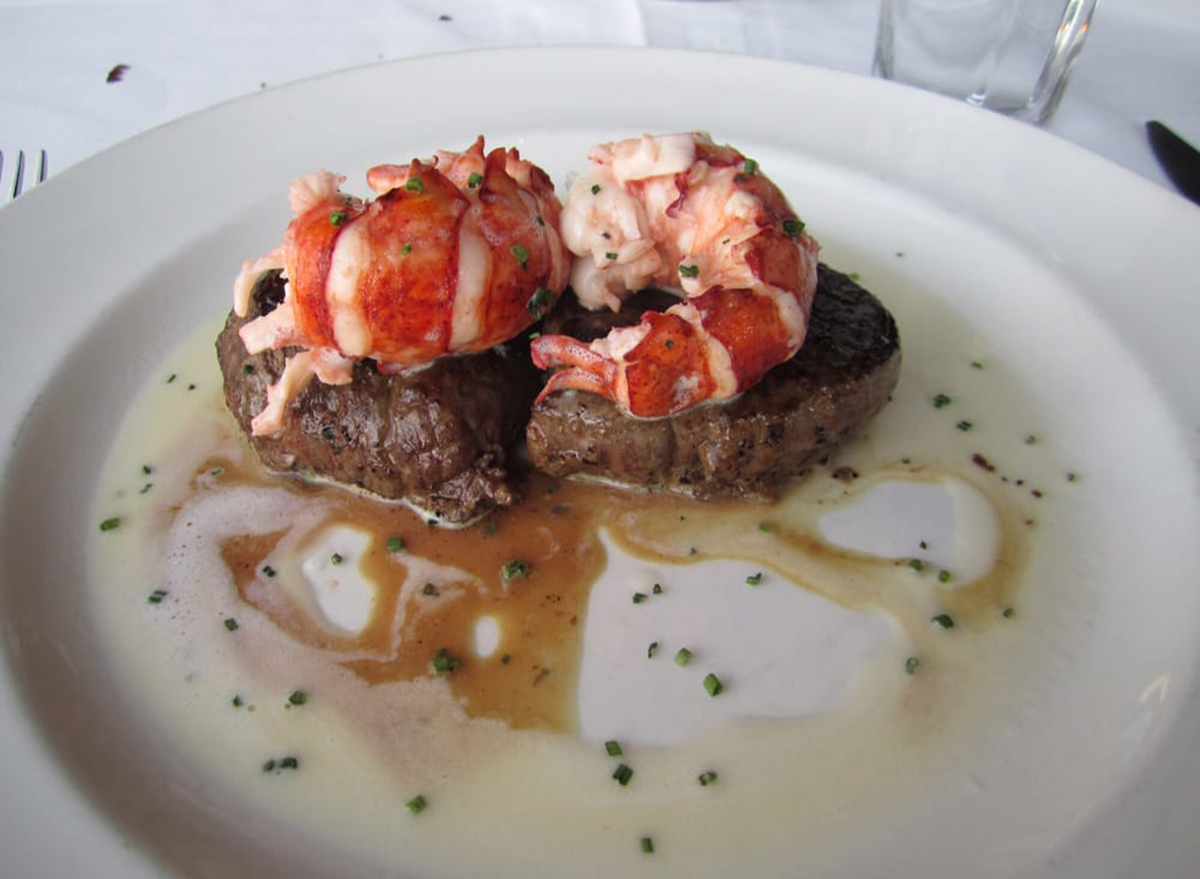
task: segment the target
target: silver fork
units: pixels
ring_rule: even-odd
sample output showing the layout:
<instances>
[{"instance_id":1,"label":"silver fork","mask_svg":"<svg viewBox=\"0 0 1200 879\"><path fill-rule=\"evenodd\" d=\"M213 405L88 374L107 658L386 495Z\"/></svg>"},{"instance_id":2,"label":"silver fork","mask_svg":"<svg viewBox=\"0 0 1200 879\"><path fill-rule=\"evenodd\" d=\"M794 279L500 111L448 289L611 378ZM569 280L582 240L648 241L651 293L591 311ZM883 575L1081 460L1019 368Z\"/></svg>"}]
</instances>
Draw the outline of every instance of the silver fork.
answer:
<instances>
[{"instance_id":1,"label":"silver fork","mask_svg":"<svg viewBox=\"0 0 1200 879\"><path fill-rule=\"evenodd\" d=\"M9 199L15 199L23 192L26 161L25 152L22 150L17 152L11 186L4 187ZM38 151L36 174L34 185L42 183L46 179L48 168L47 154L44 149ZM0 150L0 180L4 179L5 154Z\"/></svg>"}]
</instances>

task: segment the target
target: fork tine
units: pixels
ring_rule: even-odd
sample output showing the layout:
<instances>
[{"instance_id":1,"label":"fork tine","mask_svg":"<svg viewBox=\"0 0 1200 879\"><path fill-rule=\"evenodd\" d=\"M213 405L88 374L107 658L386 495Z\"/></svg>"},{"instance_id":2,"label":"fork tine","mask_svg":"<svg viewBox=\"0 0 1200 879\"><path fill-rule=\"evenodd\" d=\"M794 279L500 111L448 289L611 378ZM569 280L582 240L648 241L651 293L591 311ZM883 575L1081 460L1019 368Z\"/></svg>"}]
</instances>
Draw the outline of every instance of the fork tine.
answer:
<instances>
[{"instance_id":1,"label":"fork tine","mask_svg":"<svg viewBox=\"0 0 1200 879\"><path fill-rule=\"evenodd\" d=\"M12 189L10 198L14 199L20 194L22 190L24 166L24 151L18 151Z\"/></svg>"},{"instance_id":2,"label":"fork tine","mask_svg":"<svg viewBox=\"0 0 1200 879\"><path fill-rule=\"evenodd\" d=\"M4 190L8 200L15 200L23 191L25 187L26 156L24 150L17 150L15 158L15 164L12 160L12 153L9 154L10 163L15 165L12 176L11 185L3 182ZM36 170L31 164L30 171L31 176L30 187L35 186L45 181L48 175L48 157L46 149L39 149L37 153L37 161ZM4 153L0 150L0 181L3 181L4 161ZM29 159L31 163L35 160L31 152Z\"/></svg>"}]
</instances>

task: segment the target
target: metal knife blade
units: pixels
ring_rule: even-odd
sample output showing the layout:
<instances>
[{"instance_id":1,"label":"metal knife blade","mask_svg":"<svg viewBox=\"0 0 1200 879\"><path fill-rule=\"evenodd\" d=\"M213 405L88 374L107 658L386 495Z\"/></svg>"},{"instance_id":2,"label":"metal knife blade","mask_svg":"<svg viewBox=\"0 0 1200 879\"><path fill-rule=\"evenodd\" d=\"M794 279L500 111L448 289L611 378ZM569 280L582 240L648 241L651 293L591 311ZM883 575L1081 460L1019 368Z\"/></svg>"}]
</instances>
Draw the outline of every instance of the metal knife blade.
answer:
<instances>
[{"instance_id":1,"label":"metal knife blade","mask_svg":"<svg viewBox=\"0 0 1200 879\"><path fill-rule=\"evenodd\" d=\"M1164 171L1181 193L1200 206L1200 152L1159 121L1149 121L1145 125L1152 151Z\"/></svg>"}]
</instances>

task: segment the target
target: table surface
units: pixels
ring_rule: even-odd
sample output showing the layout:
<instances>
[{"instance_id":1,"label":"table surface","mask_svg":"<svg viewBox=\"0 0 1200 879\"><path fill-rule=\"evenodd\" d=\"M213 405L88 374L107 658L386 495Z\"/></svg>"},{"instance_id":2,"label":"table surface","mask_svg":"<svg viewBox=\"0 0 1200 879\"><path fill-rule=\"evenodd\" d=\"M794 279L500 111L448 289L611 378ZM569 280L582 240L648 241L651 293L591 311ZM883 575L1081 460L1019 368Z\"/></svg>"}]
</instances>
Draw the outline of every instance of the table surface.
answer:
<instances>
[{"instance_id":1,"label":"table surface","mask_svg":"<svg viewBox=\"0 0 1200 879\"><path fill-rule=\"evenodd\" d=\"M877 0L365 0L346 4L327 0L267 0L237 3L224 0L0 0L0 152L46 149L51 173L162 123L238 96L338 69L405 57L484 47L551 45L669 46L773 57L869 75L877 15ZM1143 128L1145 120L1159 118L1196 143L1200 137L1200 5L1190 0L1100 0L1087 42L1057 116L1045 127L1048 131L1102 155L1163 186L1170 186L1149 151ZM119 63L128 66L120 80L108 82L109 72Z\"/></svg>"}]
</instances>

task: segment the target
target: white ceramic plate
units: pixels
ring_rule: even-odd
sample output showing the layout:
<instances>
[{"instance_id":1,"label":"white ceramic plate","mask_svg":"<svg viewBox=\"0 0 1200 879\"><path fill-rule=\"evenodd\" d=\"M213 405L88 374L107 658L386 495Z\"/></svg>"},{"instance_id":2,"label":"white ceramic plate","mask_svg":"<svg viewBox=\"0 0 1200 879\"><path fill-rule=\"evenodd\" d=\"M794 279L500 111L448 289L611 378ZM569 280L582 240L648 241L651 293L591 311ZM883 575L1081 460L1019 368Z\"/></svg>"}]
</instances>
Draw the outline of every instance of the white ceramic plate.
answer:
<instances>
[{"instance_id":1,"label":"white ceramic plate","mask_svg":"<svg viewBox=\"0 0 1200 879\"><path fill-rule=\"evenodd\" d=\"M1004 760L980 754L980 772L941 804L914 790L912 814L827 875L1095 877L1195 875L1200 847L1192 826L1200 800L1200 714L1195 673L1200 641L1196 460L1200 454L1200 361L1194 341L1200 268L1200 212L1179 198L1044 133L959 104L878 81L761 60L642 50L570 49L441 56L350 71L255 95L158 129L60 174L0 212L0 284L5 320L0 407L8 433L0 509L0 607L6 661L0 693L0 858L12 875L158 876L156 844L138 836L137 827L171 813L184 841L165 861L196 875L226 875L228 862L244 858L245 871L281 869L287 855L256 852L200 790L171 787L170 743L152 751L135 750L123 712L130 702L115 689L81 595L89 497L121 414L151 367L196 325L226 307L232 266L271 247L287 217L282 192L291 177L322 165L359 178L368 165L467 144L480 131L496 144L515 144L560 180L593 142L648 131L704 129L758 157L790 194L836 265L861 269L884 299L889 286L957 305L962 326L1009 360L1033 399L1090 464L1096 512L1075 529L1107 567L1093 570L1083 561L1063 594L1061 637L1037 656L1053 667L1028 696L1039 722L997 732ZM267 838L277 829L266 816L254 830Z\"/></svg>"}]
</instances>

